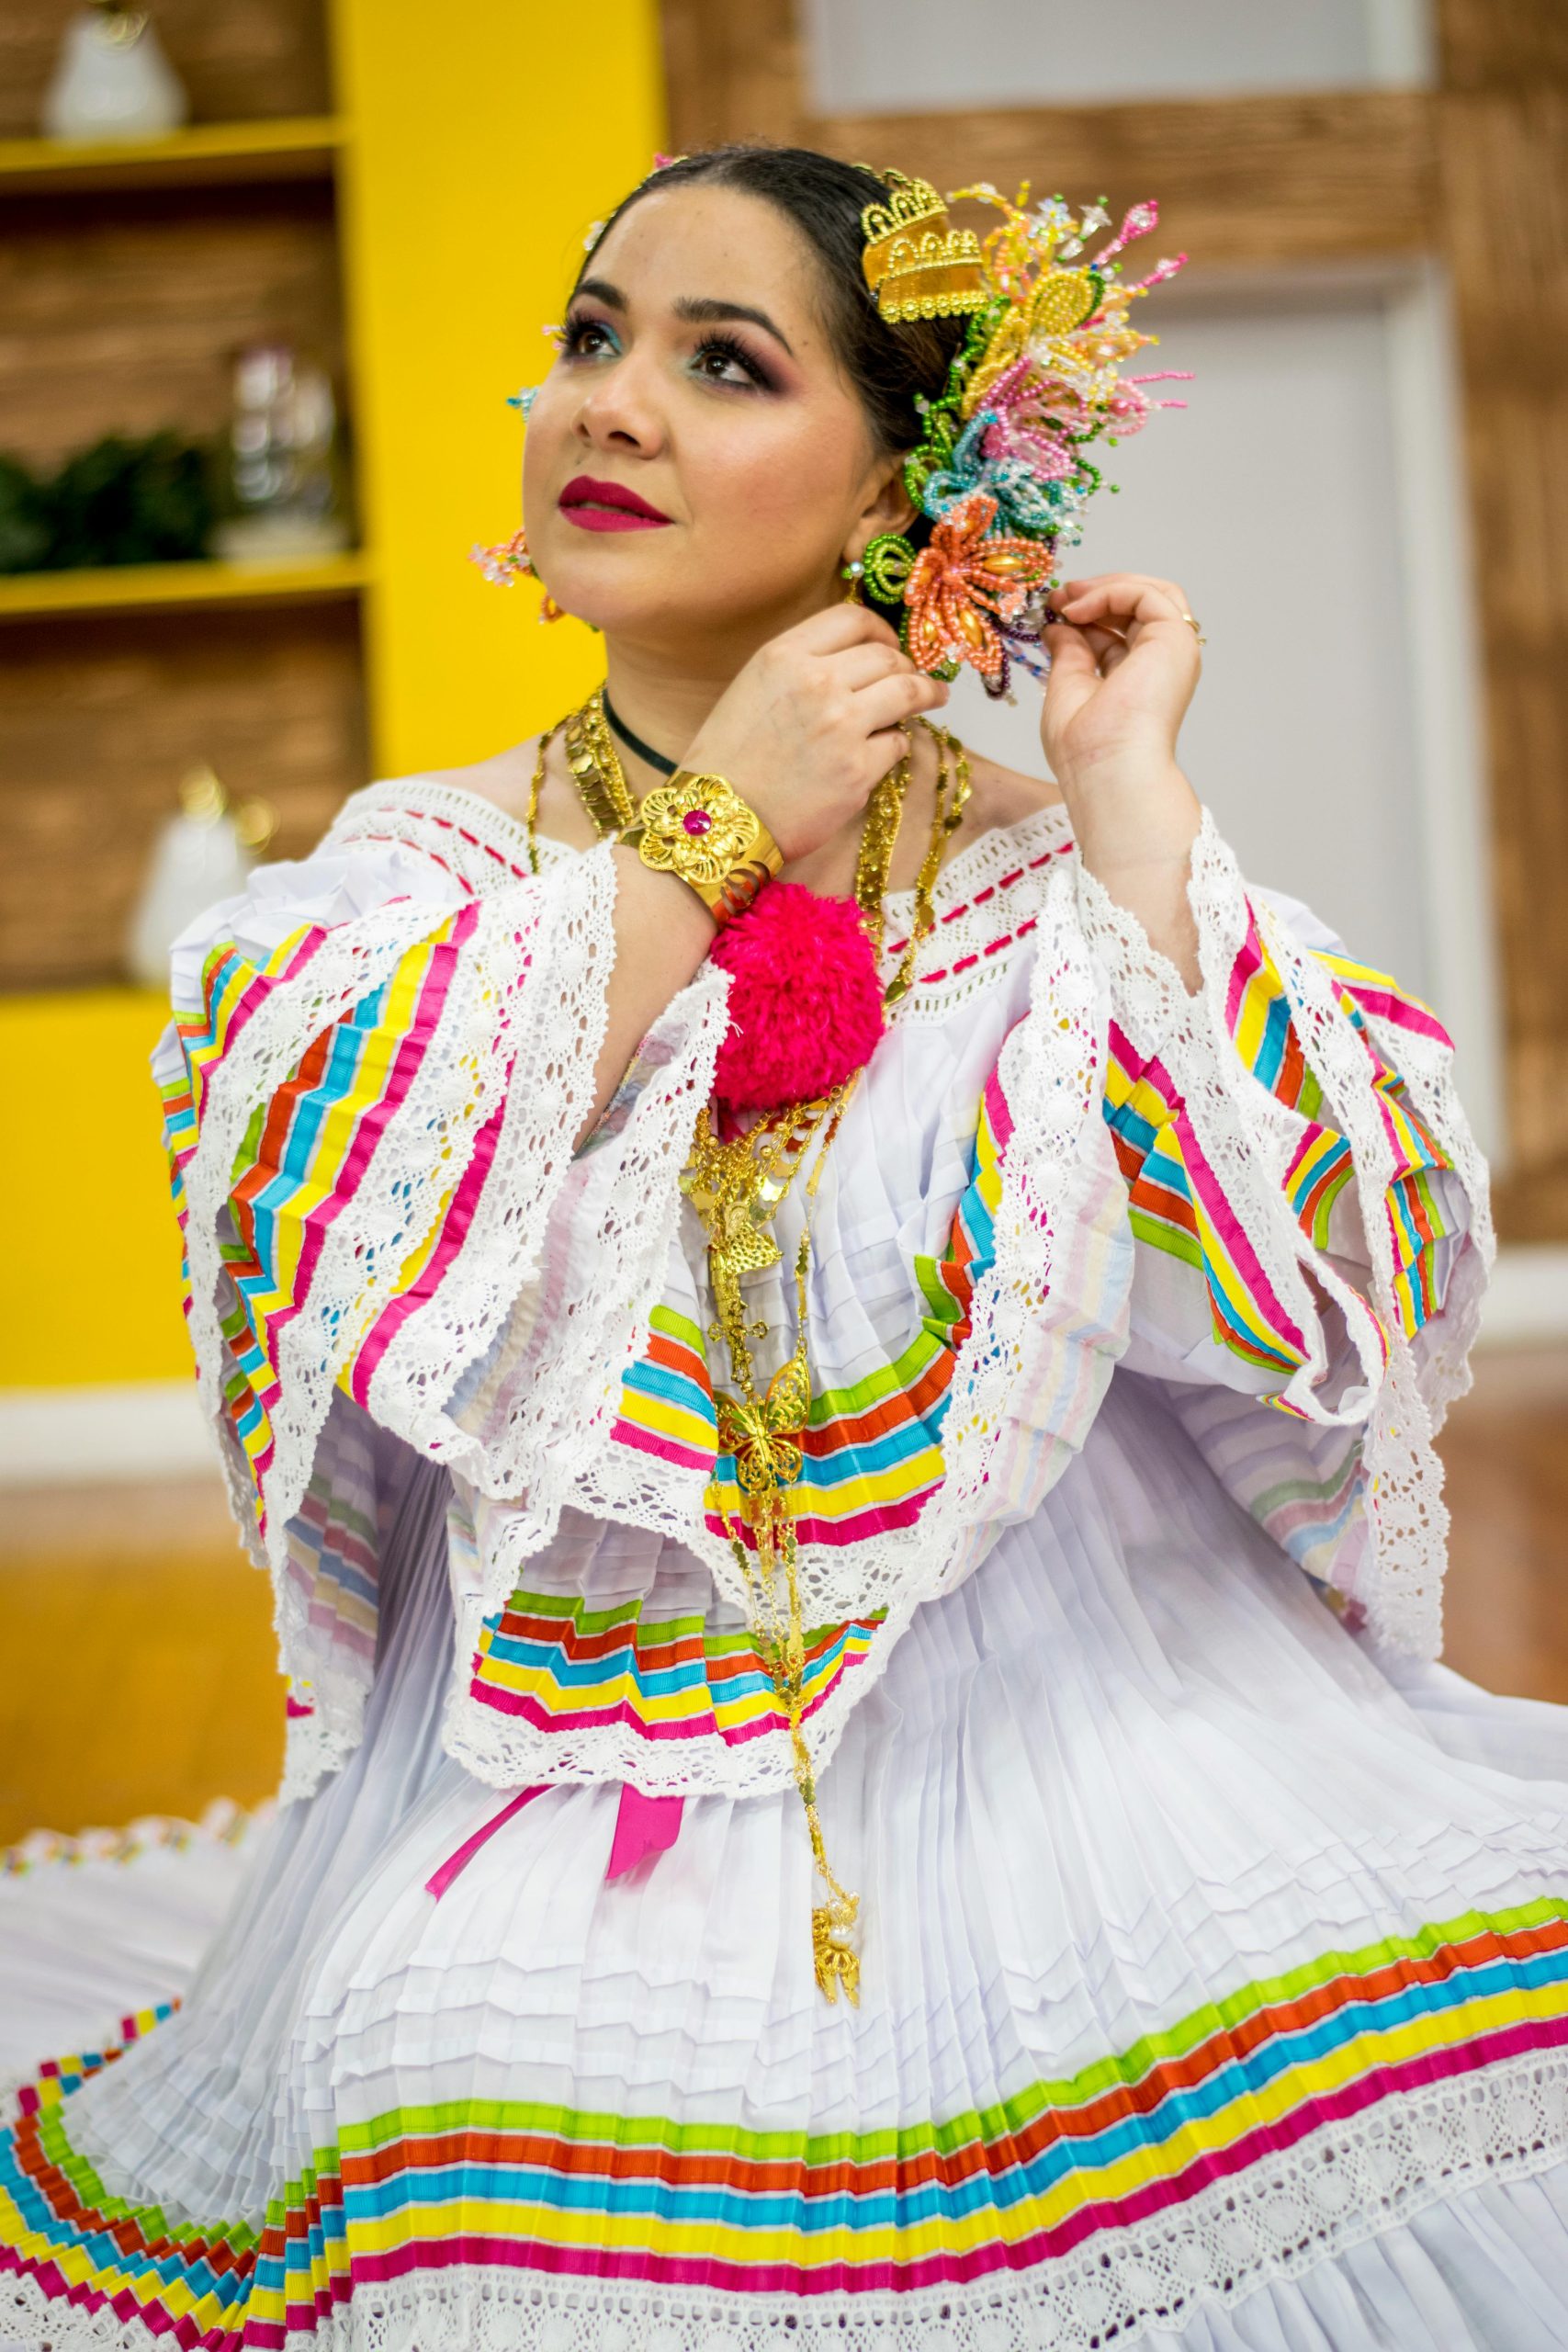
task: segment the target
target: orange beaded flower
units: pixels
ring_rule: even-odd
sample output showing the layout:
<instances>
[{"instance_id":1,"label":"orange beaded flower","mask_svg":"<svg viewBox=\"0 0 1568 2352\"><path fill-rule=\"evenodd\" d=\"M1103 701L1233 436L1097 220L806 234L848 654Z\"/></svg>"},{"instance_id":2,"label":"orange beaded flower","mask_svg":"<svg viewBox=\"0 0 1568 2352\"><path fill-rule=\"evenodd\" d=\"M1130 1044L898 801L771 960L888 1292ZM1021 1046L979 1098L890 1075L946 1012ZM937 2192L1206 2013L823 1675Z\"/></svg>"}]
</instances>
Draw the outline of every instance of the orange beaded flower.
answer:
<instances>
[{"instance_id":1,"label":"orange beaded flower","mask_svg":"<svg viewBox=\"0 0 1568 2352\"><path fill-rule=\"evenodd\" d=\"M998 511L995 498L976 491L953 506L933 526L930 542L916 557L905 588L908 651L918 669L931 673L958 660L969 663L988 682L1005 676L1006 645L997 622L1010 623L1021 615L1031 591L1047 586L1052 575L1051 545L1010 536L986 537Z\"/></svg>"}]
</instances>

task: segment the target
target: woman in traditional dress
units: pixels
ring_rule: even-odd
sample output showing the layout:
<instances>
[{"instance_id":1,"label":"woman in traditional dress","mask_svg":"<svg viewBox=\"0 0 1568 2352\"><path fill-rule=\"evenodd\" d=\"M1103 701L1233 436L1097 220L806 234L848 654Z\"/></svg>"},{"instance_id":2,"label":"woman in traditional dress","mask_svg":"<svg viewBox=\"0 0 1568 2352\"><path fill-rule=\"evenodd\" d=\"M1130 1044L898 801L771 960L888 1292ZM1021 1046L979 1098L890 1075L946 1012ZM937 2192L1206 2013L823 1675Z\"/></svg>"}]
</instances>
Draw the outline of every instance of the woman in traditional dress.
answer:
<instances>
[{"instance_id":1,"label":"woman in traditional dress","mask_svg":"<svg viewBox=\"0 0 1568 2352\"><path fill-rule=\"evenodd\" d=\"M1486 1694L1436 1663L1445 1524L1430 1430L1459 1387L1491 1248L1483 1187L1437 1018L1292 901L1246 885L1177 759L1202 640L1179 587L1150 577L1060 578L1101 435L1142 421L1125 245L1153 218L1008 205L983 246L925 186L797 151L719 150L655 171L596 237L526 430L524 537L486 559L604 632L605 688L553 731L466 769L373 783L303 863L266 867L176 946L174 1024L160 1051L199 1373L240 1510L274 1575L291 1724L284 1798L181 2006L107 2066L97 2047L26 2087L0 2163L5 2324L51 2346L358 2344L385 2352L740 2352L773 2345L1542 2352L1568 2342L1568 1712ZM1043 781L965 754L940 718L956 664L1044 670ZM45 1868L6 1897L13 1972L60 1965Z\"/></svg>"}]
</instances>

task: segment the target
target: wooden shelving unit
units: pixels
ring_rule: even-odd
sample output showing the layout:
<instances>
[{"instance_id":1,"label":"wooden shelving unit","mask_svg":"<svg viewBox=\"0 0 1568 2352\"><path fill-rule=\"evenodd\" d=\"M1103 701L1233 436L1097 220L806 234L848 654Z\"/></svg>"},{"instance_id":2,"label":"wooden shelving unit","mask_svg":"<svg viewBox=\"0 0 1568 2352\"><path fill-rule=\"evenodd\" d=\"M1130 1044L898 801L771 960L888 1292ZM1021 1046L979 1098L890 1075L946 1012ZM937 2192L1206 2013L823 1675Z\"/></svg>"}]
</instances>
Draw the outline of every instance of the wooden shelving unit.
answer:
<instances>
[{"instance_id":1,"label":"wooden shelving unit","mask_svg":"<svg viewBox=\"0 0 1568 2352\"><path fill-rule=\"evenodd\" d=\"M177 609L220 604L231 606L277 603L323 603L355 596L371 578L369 556L359 550L314 560L251 567L212 560L0 576L0 620L165 608Z\"/></svg>"},{"instance_id":2,"label":"wooden shelving unit","mask_svg":"<svg viewBox=\"0 0 1568 2352\"><path fill-rule=\"evenodd\" d=\"M39 139L0 140L0 198L29 192L43 195L82 191L126 191L184 186L246 185L330 176L346 135L346 125L334 116L194 125L159 140L131 142L67 142Z\"/></svg>"},{"instance_id":3,"label":"wooden shelving unit","mask_svg":"<svg viewBox=\"0 0 1568 2352\"><path fill-rule=\"evenodd\" d=\"M169 2L160 24L196 119L173 135L144 142L66 143L17 134L0 141L0 448L45 468L111 432L137 436L166 427L205 441L227 430L235 353L248 344L279 339L329 369L353 424L338 173L353 131L331 88L328 0L254 0L217 10ZM367 769L363 600L373 576L369 555L360 551L263 566L198 561L0 577L0 989L73 987L119 981L127 921L154 840L189 766L209 762L235 796L261 795L279 812L278 854L301 853ZM58 0L14 0L7 54L17 74L0 94L0 130L23 134L36 122L61 31Z\"/></svg>"},{"instance_id":4,"label":"wooden shelving unit","mask_svg":"<svg viewBox=\"0 0 1568 2352\"><path fill-rule=\"evenodd\" d=\"M502 537L517 521L518 422L501 399L544 366L539 322L557 317L583 235L667 143L653 37L655 0L600 0L591 95L573 45L542 38L540 12L512 0L468 0L436 23L404 0L153 0L160 38L189 96L195 130L155 150L40 154L32 138L71 0L6 0L0 108L0 446L41 469L110 431L220 433L230 415L233 349L277 334L331 368L350 423L356 538L369 549L285 579L177 566L169 603L130 574L10 582L0 639L0 1074L13 1101L72 1106L45 1155L11 1153L0 1186L6 1232L24 1237L0 1310L0 1387L68 1381L116 1384L183 1376L189 1353L170 1317L176 1254L147 1062L159 1015L121 977L127 920L152 844L189 767L209 760L233 795L265 797L278 813L277 857L308 854L349 794L368 781L482 757L579 701L600 674L599 643L572 624L539 628L533 597L491 590L466 557L472 541ZM111 1232L116 1314L104 1317L104 1251L81 1238ZM50 1269L43 1335L27 1269Z\"/></svg>"}]
</instances>

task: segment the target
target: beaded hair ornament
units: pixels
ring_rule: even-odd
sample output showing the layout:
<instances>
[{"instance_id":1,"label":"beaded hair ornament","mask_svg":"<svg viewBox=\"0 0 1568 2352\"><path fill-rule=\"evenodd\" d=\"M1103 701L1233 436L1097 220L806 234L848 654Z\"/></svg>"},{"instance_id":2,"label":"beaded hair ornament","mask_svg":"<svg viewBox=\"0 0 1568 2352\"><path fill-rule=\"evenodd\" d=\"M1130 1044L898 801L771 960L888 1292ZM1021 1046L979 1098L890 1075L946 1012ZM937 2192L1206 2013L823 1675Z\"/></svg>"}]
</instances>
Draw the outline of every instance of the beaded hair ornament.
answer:
<instances>
[{"instance_id":1,"label":"beaded hair ornament","mask_svg":"<svg viewBox=\"0 0 1568 2352\"><path fill-rule=\"evenodd\" d=\"M917 400L925 430L904 468L908 493L932 527L923 548L901 532L880 535L863 550L862 577L879 603L902 607L901 639L918 669L948 679L968 664L992 696L1007 695L1013 662L1040 678L1056 548L1077 544L1086 503L1103 479L1087 448L1102 437L1110 447L1144 425L1152 409L1186 403L1149 399L1147 385L1186 378L1180 370L1123 376L1124 363L1156 339L1129 323L1132 301L1179 270L1186 255L1159 260L1143 280L1125 280L1120 255L1158 223L1153 200L1132 207L1115 235L1090 255L1086 242L1110 227L1110 215L1097 203L1077 215L1057 196L1030 209L1028 183L1011 201L988 183L959 190L944 201L929 183L884 173L890 196L863 212L864 277L887 322L968 313L968 327L939 398ZM1004 217L984 239L948 224L946 203L978 199Z\"/></svg>"}]
</instances>

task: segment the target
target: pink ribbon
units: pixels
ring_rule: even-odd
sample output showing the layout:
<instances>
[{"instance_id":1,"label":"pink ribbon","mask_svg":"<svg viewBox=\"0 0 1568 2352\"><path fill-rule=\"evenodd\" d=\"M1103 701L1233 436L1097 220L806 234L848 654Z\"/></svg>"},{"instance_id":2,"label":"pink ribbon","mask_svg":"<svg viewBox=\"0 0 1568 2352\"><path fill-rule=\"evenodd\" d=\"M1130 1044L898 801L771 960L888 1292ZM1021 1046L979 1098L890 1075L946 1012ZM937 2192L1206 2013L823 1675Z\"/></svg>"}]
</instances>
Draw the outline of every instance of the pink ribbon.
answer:
<instances>
[{"instance_id":1,"label":"pink ribbon","mask_svg":"<svg viewBox=\"0 0 1568 2352\"><path fill-rule=\"evenodd\" d=\"M536 1784L521 1791L457 1848L425 1883L426 1889L437 1901L489 1839L527 1803L543 1792L547 1784Z\"/></svg>"},{"instance_id":2,"label":"pink ribbon","mask_svg":"<svg viewBox=\"0 0 1568 2352\"><path fill-rule=\"evenodd\" d=\"M665 1851L677 1840L684 1800L680 1797L648 1797L628 1783L623 1783L611 1852L605 1874L606 1881L618 1877L634 1867L647 1853ZM449 1856L425 1883L425 1889L438 1901L482 1847L528 1802L544 1792L547 1784L535 1784L517 1792Z\"/></svg>"},{"instance_id":3,"label":"pink ribbon","mask_svg":"<svg viewBox=\"0 0 1568 2352\"><path fill-rule=\"evenodd\" d=\"M615 1879L635 1866L648 1852L663 1852L674 1844L680 1826L684 1799L678 1796L648 1797L628 1783L623 1783L606 1880Z\"/></svg>"}]
</instances>

